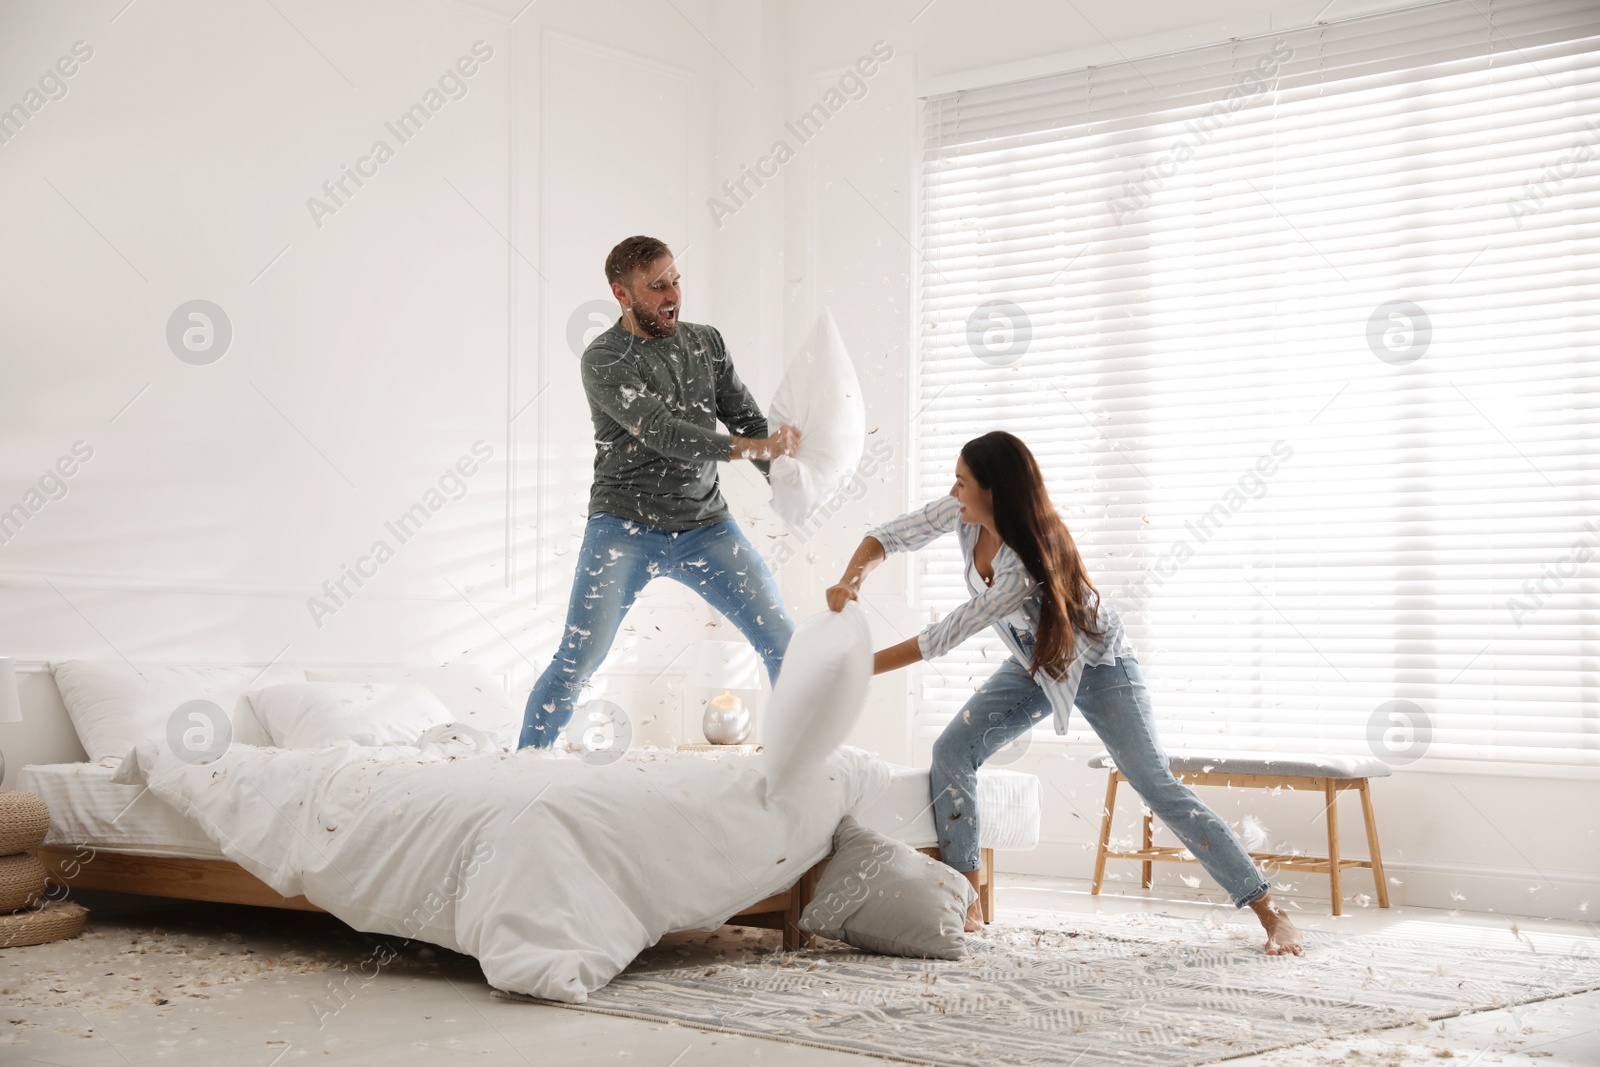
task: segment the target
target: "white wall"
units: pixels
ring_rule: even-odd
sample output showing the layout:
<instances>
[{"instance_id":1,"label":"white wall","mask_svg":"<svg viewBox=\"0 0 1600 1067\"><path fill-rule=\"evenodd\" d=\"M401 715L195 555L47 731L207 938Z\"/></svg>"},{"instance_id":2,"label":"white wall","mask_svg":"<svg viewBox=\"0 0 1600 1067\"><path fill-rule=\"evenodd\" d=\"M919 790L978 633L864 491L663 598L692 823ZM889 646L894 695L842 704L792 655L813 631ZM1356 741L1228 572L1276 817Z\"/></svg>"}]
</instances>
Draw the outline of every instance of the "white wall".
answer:
<instances>
[{"instance_id":1,"label":"white wall","mask_svg":"<svg viewBox=\"0 0 1600 1067\"><path fill-rule=\"evenodd\" d=\"M822 305L833 309L862 375L878 462L825 524L790 533L765 508L765 485L746 463L723 467L724 493L758 548L787 558L778 573L793 614L809 615L867 527L911 506L910 427L917 251L918 94L999 77L1020 77L1306 23L1323 3L1082 3L913 0L885 4L607 0L423 0L402 4L142 3L10 4L0 14L0 106L13 101L79 39L95 53L0 153L0 441L0 508L9 507L80 439L94 454L0 551L0 652L24 660L26 723L0 727L8 777L23 763L78 755L42 664L71 657L190 662L481 663L520 697L547 660L563 615L593 453L568 329L605 290L600 267L606 249L629 232L656 233L680 250L689 319L717 324L763 403ZM1376 794L1399 901L1452 906L1564 915L1593 893L1600 857L1594 783L1401 769ZM732 630L685 589L653 584L601 676L608 692L643 712L642 740L695 739L698 695L684 678L694 641ZM1046 779L1044 845L1002 861L1010 870L1086 876L1104 778L1084 766L1090 748L1042 741L1018 766ZM480 39L495 51L454 99L319 228L305 204ZM313 621L306 600L357 560L479 440L493 457L332 616ZM878 678L855 742L905 763L925 760L931 738L912 731L913 671ZM228 353L207 367L180 362L163 338L172 310L195 297L220 304L235 329ZM1230 819L1252 812L1288 847L1322 848L1320 814L1307 796L1213 795ZM866 597L880 647L924 624L901 559L874 575ZM787 128L881 40L895 53L821 131L803 144ZM717 220L707 202L783 139L794 156L732 213ZM1359 840L1354 805L1345 814L1346 841Z\"/></svg>"},{"instance_id":2,"label":"white wall","mask_svg":"<svg viewBox=\"0 0 1600 1067\"><path fill-rule=\"evenodd\" d=\"M520 699L555 647L587 501L592 436L568 329L593 300L608 298L602 259L623 235L660 235L682 252L691 319L721 323L754 388L770 396L781 335L748 310L763 289L775 304L777 272L724 271L719 240L701 206L720 139L746 124L709 31L725 34L711 3L621 3L212 3L8 5L0 15L0 98L10 103L79 40L92 55L0 151L1 290L0 507L28 502L28 488L78 441L90 458L0 546L0 650L21 660L30 722L0 728L9 775L26 762L79 755L38 672L49 661L78 657L169 662L435 663L466 658L498 673ZM611 691L652 701L643 740L686 739L697 718L683 654L718 618L688 591L662 581L649 590L606 671ZM232 326L231 345L207 366L180 361L164 339L169 315L195 297L219 304ZM482 59L406 143L386 128L478 43ZM383 139L394 154L340 204L320 190ZM358 563L372 575L324 602L333 612L314 614L308 601ZM403 543L385 525L417 503L442 505ZM749 512L762 502L749 475L729 468L729 492ZM462 456L473 475L428 497ZM394 558L361 564L381 539ZM770 249L746 241L747 258L762 263ZM339 209L313 216L311 196Z\"/></svg>"}]
</instances>

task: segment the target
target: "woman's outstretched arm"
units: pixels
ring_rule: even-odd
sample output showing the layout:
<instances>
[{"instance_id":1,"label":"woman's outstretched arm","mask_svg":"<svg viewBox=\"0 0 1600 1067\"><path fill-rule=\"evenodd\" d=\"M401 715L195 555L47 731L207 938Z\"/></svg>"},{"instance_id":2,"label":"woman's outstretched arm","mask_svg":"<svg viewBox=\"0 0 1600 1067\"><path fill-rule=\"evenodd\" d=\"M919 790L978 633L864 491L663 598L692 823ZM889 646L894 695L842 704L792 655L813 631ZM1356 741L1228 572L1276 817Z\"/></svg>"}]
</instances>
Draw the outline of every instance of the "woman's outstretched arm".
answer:
<instances>
[{"instance_id":1,"label":"woman's outstretched arm","mask_svg":"<svg viewBox=\"0 0 1600 1067\"><path fill-rule=\"evenodd\" d=\"M862 580L886 557L885 547L877 538L869 535L862 540L839 582L825 591L829 609L840 612L849 600L857 599ZM912 664L922 659L917 637L913 636L900 643L875 653L873 661L873 675L880 674Z\"/></svg>"},{"instance_id":2,"label":"woman's outstretched arm","mask_svg":"<svg viewBox=\"0 0 1600 1067\"><path fill-rule=\"evenodd\" d=\"M847 601L858 598L859 589L866 575L885 559L886 554L883 544L875 537L867 536L862 541L853 555L840 581L825 592L829 610L841 611Z\"/></svg>"},{"instance_id":3,"label":"woman's outstretched arm","mask_svg":"<svg viewBox=\"0 0 1600 1067\"><path fill-rule=\"evenodd\" d=\"M923 659L917 637L913 636L897 644L874 653L873 662L873 675L899 669Z\"/></svg>"}]
</instances>

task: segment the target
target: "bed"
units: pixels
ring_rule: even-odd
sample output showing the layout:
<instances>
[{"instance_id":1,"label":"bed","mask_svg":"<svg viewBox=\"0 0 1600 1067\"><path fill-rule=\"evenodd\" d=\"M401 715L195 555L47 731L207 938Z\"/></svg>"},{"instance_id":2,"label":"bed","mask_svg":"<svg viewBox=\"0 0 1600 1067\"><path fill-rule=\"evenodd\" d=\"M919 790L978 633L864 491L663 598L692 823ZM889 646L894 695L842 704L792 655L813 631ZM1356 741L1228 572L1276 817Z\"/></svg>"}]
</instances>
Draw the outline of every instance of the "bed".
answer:
<instances>
[{"instance_id":1,"label":"bed","mask_svg":"<svg viewBox=\"0 0 1600 1067\"><path fill-rule=\"evenodd\" d=\"M39 854L54 881L67 887L330 912L360 930L404 934L473 954L497 988L578 1002L666 932L735 923L781 930L787 948L807 942L797 923L824 865L832 828L844 814L924 851L936 852L925 769L890 765L857 750L840 749L799 808L780 817L758 801L757 772L748 758L645 750L605 768L535 756L442 748L363 748L348 743L312 752L234 744L221 759L201 765L174 760L158 740L140 744L121 771L89 763L37 765L23 769L17 785L42 796L51 809L51 831ZM993 851L1035 847L1041 789L1033 775L987 769L980 773L985 916L993 916ZM421 907L462 871L471 842L508 868L504 877L479 880L477 892ZM554 915L526 914L529 899L556 900ZM409 887L409 896L390 891L396 881Z\"/></svg>"},{"instance_id":2,"label":"bed","mask_svg":"<svg viewBox=\"0 0 1600 1067\"><path fill-rule=\"evenodd\" d=\"M52 815L49 835L37 851L52 881L64 887L321 912L302 896L284 897L223 854L194 820L186 817L139 786L113 783L114 769L85 763L26 766L20 773L17 787L43 797ZM1038 845L1041 783L1031 774L986 768L979 771L979 803L984 815L981 843L984 863L980 896L986 921L993 921L993 855L996 850L1030 850ZM861 824L937 856L932 815L927 806L927 769L890 764L890 779L882 795L851 812ZM781 930L786 949L803 947L811 942L796 924L826 859L815 866L796 886L738 911L739 924Z\"/></svg>"}]
</instances>

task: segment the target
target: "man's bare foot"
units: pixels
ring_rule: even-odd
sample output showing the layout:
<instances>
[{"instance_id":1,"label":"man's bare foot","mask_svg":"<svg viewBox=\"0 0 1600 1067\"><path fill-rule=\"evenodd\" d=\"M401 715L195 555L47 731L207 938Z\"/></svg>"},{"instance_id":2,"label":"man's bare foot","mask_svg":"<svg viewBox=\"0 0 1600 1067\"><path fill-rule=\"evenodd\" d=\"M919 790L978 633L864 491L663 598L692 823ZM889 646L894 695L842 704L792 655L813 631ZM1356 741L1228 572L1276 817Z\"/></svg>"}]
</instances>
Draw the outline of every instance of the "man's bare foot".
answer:
<instances>
[{"instance_id":1,"label":"man's bare foot","mask_svg":"<svg viewBox=\"0 0 1600 1067\"><path fill-rule=\"evenodd\" d=\"M1272 902L1269 894L1264 894L1250 904L1268 935L1264 950L1267 955L1302 955L1304 950L1303 936L1283 909L1275 906Z\"/></svg>"},{"instance_id":2,"label":"man's bare foot","mask_svg":"<svg viewBox=\"0 0 1600 1067\"><path fill-rule=\"evenodd\" d=\"M984 924L981 901L981 893L979 882L981 872L977 870L962 872L972 885L975 892L980 894L968 908L964 929L968 933L981 932Z\"/></svg>"}]
</instances>

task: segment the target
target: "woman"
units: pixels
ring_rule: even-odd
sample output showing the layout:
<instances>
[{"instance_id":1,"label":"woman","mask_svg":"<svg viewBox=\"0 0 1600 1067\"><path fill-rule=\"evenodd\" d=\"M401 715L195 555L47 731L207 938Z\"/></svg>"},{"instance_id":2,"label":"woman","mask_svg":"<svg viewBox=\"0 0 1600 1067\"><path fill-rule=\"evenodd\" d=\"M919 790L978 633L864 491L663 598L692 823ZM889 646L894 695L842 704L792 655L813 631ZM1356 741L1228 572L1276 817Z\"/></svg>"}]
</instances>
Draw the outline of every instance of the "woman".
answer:
<instances>
[{"instance_id":1,"label":"woman","mask_svg":"<svg viewBox=\"0 0 1600 1067\"><path fill-rule=\"evenodd\" d=\"M961 451L950 496L873 529L861 542L839 583L826 590L829 607L836 612L857 595L863 578L890 552L919 549L950 530L958 530L971 599L916 636L874 654L875 675L939 656L990 624L1013 654L975 693L934 744L930 786L943 859L977 885L980 861L976 784L977 766L1054 710L1057 733L1065 733L1067 716L1075 703L1132 786L1231 897L1236 907L1251 906L1267 931L1266 954L1301 954L1302 936L1268 894L1269 885L1227 824L1172 775L1157 738L1149 695L1117 614L1100 600L1070 533L1050 502L1039 467L1025 443L1007 432L991 432L968 442ZM966 930L981 930L981 913L976 902L969 911Z\"/></svg>"}]
</instances>

